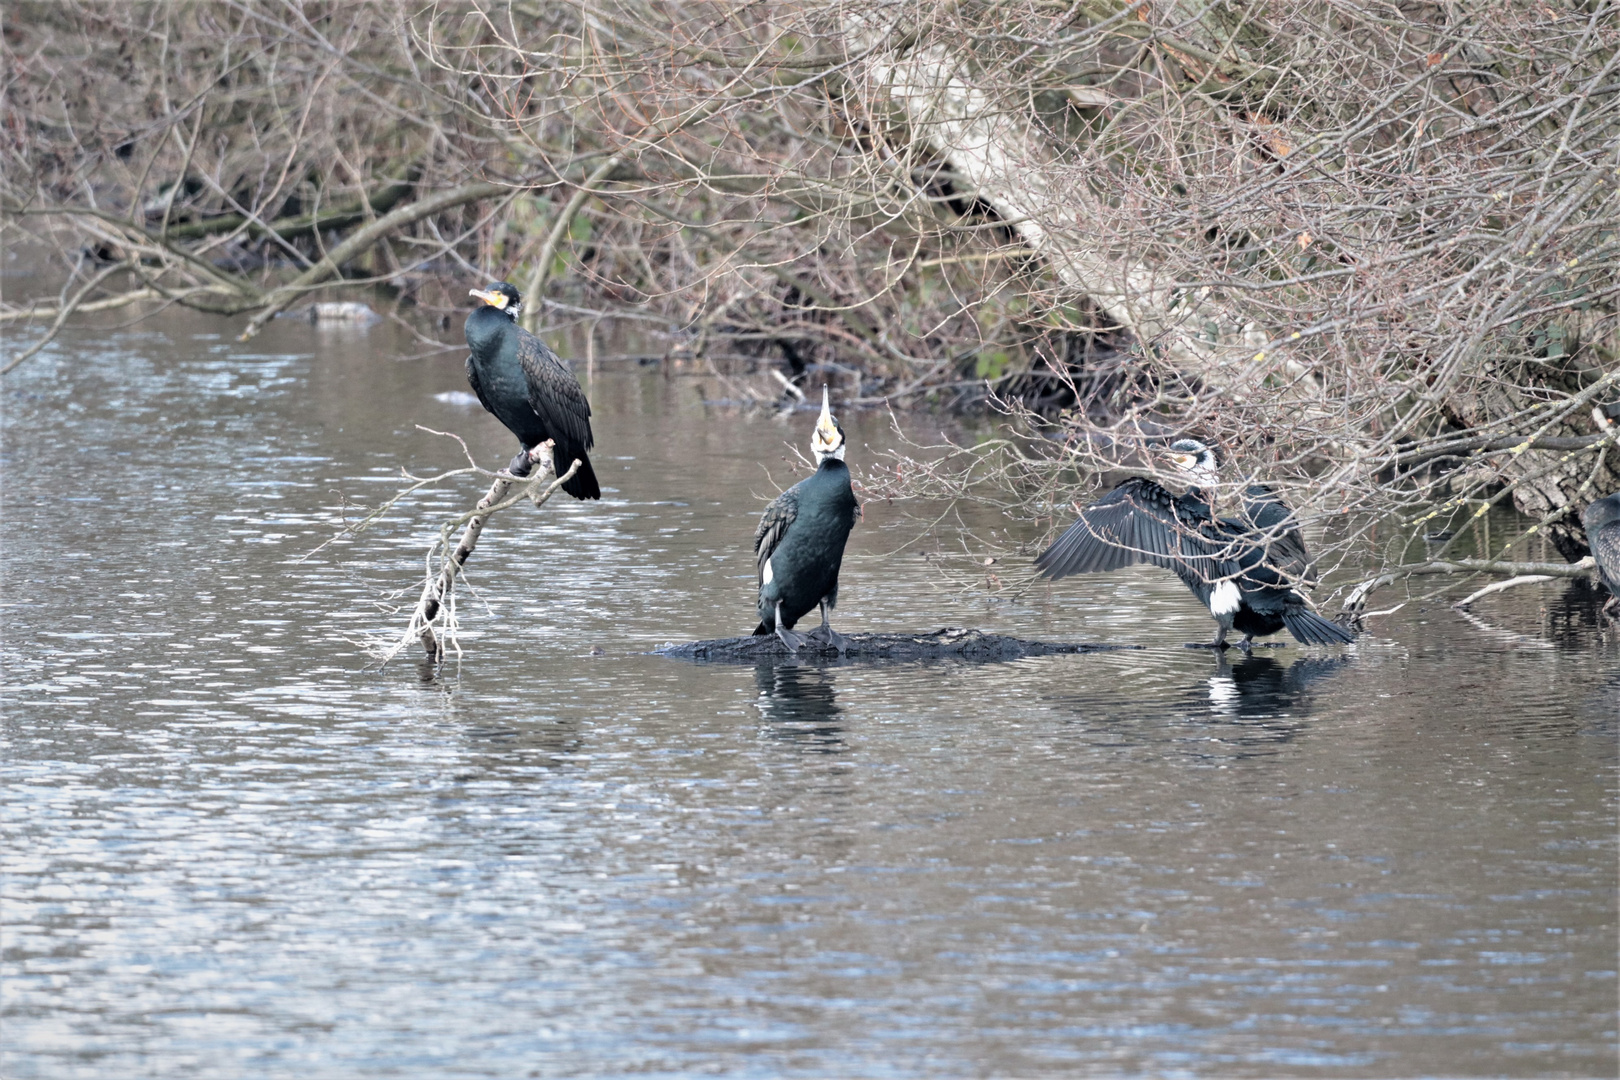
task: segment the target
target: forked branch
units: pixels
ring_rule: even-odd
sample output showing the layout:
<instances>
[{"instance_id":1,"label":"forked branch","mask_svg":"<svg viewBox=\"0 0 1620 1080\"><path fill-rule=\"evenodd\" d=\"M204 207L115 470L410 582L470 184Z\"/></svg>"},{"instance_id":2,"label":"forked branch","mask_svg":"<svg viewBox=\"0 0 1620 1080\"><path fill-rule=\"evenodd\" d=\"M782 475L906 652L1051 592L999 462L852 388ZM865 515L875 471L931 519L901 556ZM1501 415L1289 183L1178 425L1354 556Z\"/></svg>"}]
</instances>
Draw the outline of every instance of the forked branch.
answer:
<instances>
[{"instance_id":1,"label":"forked branch","mask_svg":"<svg viewBox=\"0 0 1620 1080\"><path fill-rule=\"evenodd\" d=\"M428 553L428 570L422 592L403 637L384 657L385 664L413 641L420 641L430 663L437 663L444 658L446 644L455 645L454 606L454 583L462 568L474 550L485 524L494 514L527 498L537 507L543 505L580 467L579 460L574 461L566 472L557 476L553 455L554 443L550 439L528 450L529 473L521 478L506 472L497 475L488 492L471 512L446 523ZM456 526L465 524L463 533L453 552L449 550L450 536ZM435 573L433 557L439 552L447 552Z\"/></svg>"}]
</instances>

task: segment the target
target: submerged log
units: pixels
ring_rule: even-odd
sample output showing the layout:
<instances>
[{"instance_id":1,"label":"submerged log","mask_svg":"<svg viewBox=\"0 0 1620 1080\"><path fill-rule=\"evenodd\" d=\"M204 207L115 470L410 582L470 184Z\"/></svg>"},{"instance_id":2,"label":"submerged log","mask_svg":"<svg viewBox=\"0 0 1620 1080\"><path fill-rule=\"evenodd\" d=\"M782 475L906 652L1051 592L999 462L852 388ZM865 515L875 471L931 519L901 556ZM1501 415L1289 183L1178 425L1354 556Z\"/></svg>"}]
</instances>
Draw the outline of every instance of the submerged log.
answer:
<instances>
[{"instance_id":1,"label":"submerged log","mask_svg":"<svg viewBox=\"0 0 1620 1080\"><path fill-rule=\"evenodd\" d=\"M1000 662L1036 656L1141 649L1135 645L1032 641L970 629L946 627L928 634L846 634L846 660L861 662L896 660L956 659L980 662ZM766 660L796 660L818 662L841 659L836 648L813 635L795 655L774 634L707 640L684 644L666 644L653 651L659 655L702 662L751 663Z\"/></svg>"}]
</instances>

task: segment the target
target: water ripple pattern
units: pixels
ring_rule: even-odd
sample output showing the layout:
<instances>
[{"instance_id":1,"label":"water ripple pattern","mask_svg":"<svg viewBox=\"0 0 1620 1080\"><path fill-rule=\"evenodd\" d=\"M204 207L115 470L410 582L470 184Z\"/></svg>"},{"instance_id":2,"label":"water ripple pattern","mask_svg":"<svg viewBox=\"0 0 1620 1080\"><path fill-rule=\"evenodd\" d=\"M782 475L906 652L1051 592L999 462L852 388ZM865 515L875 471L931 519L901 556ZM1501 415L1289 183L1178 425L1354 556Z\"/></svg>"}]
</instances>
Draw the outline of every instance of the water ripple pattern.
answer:
<instances>
[{"instance_id":1,"label":"water ripple pattern","mask_svg":"<svg viewBox=\"0 0 1620 1080\"><path fill-rule=\"evenodd\" d=\"M210 319L173 311L134 328L72 331L6 379L4 737L0 862L5 1077L1036 1076L1615 1075L1615 766L1620 663L1564 583L1491 597L1471 624L1440 604L1410 604L1352 650L1268 649L1226 661L1181 646L1212 627L1176 580L1149 567L1037 587L1008 603L946 578L917 550L961 548L956 531L913 544L912 509L869 500L844 570L837 626L848 632L967 625L1025 636L1140 644L1144 650L982 664L700 666L648 655L657 643L746 632L752 625L751 531L765 500L800 475L785 458L811 423L707 407L695 381L618 370L593 377L603 501L509 510L485 531L459 609L466 660L425 682L411 657L378 672L364 649L401 629L430 537L481 493L473 481L403 500L367 536L309 553L401 478L459 466L460 449L415 427L460 431L486 466L510 457L511 437L465 398L459 355L402 360L420 347L386 324L344 335L283 321L242 347ZM856 472L892 442L883 416L844 415ZM970 530L1009 527L967 507Z\"/></svg>"}]
</instances>

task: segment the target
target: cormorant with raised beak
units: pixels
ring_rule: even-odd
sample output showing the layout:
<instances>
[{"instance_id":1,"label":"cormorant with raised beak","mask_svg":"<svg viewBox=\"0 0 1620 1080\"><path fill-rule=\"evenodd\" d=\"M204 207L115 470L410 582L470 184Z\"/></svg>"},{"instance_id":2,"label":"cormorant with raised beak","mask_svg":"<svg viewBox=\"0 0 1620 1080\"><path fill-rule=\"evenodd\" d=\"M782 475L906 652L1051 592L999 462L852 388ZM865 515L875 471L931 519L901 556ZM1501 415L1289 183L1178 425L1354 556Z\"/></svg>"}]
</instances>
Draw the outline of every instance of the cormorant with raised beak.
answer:
<instances>
[{"instance_id":1,"label":"cormorant with raised beak","mask_svg":"<svg viewBox=\"0 0 1620 1080\"><path fill-rule=\"evenodd\" d=\"M465 333L470 352L466 362L468 380L480 403L518 438L524 450L508 468L516 476L526 475L530 466L527 451L547 439L555 441L554 461L560 476L578 459L581 468L562 488L575 499L600 499L600 486L586 452L595 444L590 425L591 407L572 372L545 343L516 324L523 301L517 289L507 282L497 282L483 290L473 289L469 294L483 302L466 320Z\"/></svg>"},{"instance_id":2,"label":"cormorant with raised beak","mask_svg":"<svg viewBox=\"0 0 1620 1080\"><path fill-rule=\"evenodd\" d=\"M1588 543L1602 579L1611 594L1603 609L1605 613L1620 620L1620 491L1590 503L1583 512L1582 519Z\"/></svg>"},{"instance_id":3,"label":"cormorant with raised beak","mask_svg":"<svg viewBox=\"0 0 1620 1080\"><path fill-rule=\"evenodd\" d=\"M828 625L828 610L836 605L839 572L846 543L859 511L845 457L845 435L830 411L828 392L824 385L822 410L811 439L818 466L812 475L782 493L766 507L755 535L759 625L753 632L756 637L773 633L792 651L796 653L806 639L791 630L797 621L819 604L823 622L810 636L819 636L843 653L848 643Z\"/></svg>"},{"instance_id":4,"label":"cormorant with raised beak","mask_svg":"<svg viewBox=\"0 0 1620 1080\"><path fill-rule=\"evenodd\" d=\"M1237 647L1250 650L1253 638L1286 629L1303 644L1344 644L1354 640L1351 631L1314 613L1295 586L1314 584L1310 557L1287 508L1267 485L1250 484L1243 493L1241 518L1216 518L1204 490L1219 481L1215 451L1197 440L1182 439L1169 446L1171 461L1192 479L1194 486L1180 497L1146 477L1130 479L1081 512L1079 518L1035 562L1044 577L1055 579L1082 572L1110 571L1144 561L1176 572L1218 623L1217 634L1209 647L1225 649L1227 634L1234 630L1244 635Z\"/></svg>"}]
</instances>

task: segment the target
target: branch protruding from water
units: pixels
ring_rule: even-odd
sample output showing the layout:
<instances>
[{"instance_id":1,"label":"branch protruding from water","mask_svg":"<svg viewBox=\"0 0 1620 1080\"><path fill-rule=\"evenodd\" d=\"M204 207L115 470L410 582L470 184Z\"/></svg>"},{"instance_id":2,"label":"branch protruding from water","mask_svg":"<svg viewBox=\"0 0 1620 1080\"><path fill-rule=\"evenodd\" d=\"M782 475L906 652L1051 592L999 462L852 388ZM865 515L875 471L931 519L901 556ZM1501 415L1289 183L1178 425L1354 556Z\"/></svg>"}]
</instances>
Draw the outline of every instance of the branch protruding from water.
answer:
<instances>
[{"instance_id":1,"label":"branch protruding from water","mask_svg":"<svg viewBox=\"0 0 1620 1080\"><path fill-rule=\"evenodd\" d=\"M556 473L553 442L548 440L526 451L530 471L521 477L505 472L498 474L487 493L470 512L446 523L427 555L428 568L420 597L403 637L384 658L385 663L414 641L420 641L430 663L440 663L448 647L456 648L456 624L454 604L454 582L476 546L484 526L493 515L527 498L540 507L581 467L577 460L560 476ZM458 525L466 526L454 550L450 551L450 535ZM434 557L445 553L435 570Z\"/></svg>"}]
</instances>

